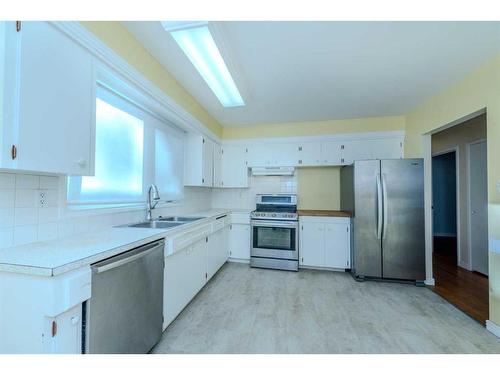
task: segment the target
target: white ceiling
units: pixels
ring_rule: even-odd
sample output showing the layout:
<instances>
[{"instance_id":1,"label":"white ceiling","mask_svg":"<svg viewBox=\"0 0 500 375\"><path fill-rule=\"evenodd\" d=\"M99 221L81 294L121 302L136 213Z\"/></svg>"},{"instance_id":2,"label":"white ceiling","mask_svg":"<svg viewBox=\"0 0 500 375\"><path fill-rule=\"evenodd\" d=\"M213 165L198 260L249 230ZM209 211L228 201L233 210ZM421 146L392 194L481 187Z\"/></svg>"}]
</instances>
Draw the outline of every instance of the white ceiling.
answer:
<instances>
[{"instance_id":1,"label":"white ceiling","mask_svg":"<svg viewBox=\"0 0 500 375\"><path fill-rule=\"evenodd\" d=\"M125 26L150 52L219 122L226 126L237 126L253 124L340 119L403 114L415 107L428 97L444 89L500 52L500 22L250 22L211 22L215 38L246 103L245 107L223 108L220 103L168 33L164 30L159 22L123 22Z\"/></svg>"}]
</instances>

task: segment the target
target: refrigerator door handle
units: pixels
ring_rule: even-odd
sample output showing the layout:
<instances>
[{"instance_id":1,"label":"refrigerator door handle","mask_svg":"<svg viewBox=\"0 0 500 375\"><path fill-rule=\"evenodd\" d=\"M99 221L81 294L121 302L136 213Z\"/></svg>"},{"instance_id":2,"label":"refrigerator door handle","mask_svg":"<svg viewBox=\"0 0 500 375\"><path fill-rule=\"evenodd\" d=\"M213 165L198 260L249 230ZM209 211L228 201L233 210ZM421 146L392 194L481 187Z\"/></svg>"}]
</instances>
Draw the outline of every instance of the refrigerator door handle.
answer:
<instances>
[{"instance_id":1,"label":"refrigerator door handle","mask_svg":"<svg viewBox=\"0 0 500 375\"><path fill-rule=\"evenodd\" d=\"M383 196L381 180L381 175L377 174L376 182L377 186L377 239L381 239L382 234L383 216Z\"/></svg>"},{"instance_id":2,"label":"refrigerator door handle","mask_svg":"<svg viewBox=\"0 0 500 375\"><path fill-rule=\"evenodd\" d=\"M385 239L387 230L387 225L388 209L387 188L386 183L385 174L382 174L381 176L382 184L382 191L383 211L383 224L382 239Z\"/></svg>"}]
</instances>

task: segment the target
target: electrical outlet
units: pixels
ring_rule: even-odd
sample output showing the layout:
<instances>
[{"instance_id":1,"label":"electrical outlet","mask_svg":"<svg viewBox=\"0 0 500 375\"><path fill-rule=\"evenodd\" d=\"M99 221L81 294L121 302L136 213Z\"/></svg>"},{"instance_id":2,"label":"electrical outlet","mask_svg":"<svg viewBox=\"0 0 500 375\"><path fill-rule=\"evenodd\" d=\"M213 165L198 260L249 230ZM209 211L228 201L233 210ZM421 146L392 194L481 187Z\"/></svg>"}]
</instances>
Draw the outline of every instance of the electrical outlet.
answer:
<instances>
[{"instance_id":1,"label":"electrical outlet","mask_svg":"<svg viewBox=\"0 0 500 375\"><path fill-rule=\"evenodd\" d=\"M39 190L38 192L39 196L38 199L39 207L46 207L47 205L47 192L43 190Z\"/></svg>"}]
</instances>

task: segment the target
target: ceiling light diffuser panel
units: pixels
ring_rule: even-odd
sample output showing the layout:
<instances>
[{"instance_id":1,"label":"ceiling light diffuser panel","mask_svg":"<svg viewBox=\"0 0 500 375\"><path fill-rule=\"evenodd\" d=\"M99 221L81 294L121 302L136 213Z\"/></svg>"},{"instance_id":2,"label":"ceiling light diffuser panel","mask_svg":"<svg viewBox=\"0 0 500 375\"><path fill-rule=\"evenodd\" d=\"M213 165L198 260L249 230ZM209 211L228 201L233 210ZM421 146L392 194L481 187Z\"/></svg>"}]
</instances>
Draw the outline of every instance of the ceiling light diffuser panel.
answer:
<instances>
[{"instance_id":1,"label":"ceiling light diffuser panel","mask_svg":"<svg viewBox=\"0 0 500 375\"><path fill-rule=\"evenodd\" d=\"M163 27L169 32L197 70L224 107L236 107L245 105L240 93L230 73L206 23L194 22L187 23L185 27L179 26L180 22L162 22ZM175 27L170 27L170 24L175 24Z\"/></svg>"}]
</instances>

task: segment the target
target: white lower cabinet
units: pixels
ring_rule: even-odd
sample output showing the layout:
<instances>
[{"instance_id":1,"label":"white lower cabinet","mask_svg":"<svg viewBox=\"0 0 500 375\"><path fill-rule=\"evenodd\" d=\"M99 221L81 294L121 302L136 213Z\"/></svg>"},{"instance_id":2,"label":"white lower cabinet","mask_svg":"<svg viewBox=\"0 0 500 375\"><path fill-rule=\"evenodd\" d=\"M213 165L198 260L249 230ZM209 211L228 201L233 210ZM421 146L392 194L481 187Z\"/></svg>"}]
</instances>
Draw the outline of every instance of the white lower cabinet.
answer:
<instances>
[{"instance_id":1,"label":"white lower cabinet","mask_svg":"<svg viewBox=\"0 0 500 375\"><path fill-rule=\"evenodd\" d=\"M350 268L350 218L328 217L313 217L303 216L299 218L300 230L299 239L300 243L299 248L299 264L301 267L322 268L347 269Z\"/></svg>"},{"instance_id":2,"label":"white lower cabinet","mask_svg":"<svg viewBox=\"0 0 500 375\"><path fill-rule=\"evenodd\" d=\"M163 329L165 329L176 317L198 292L204 285L206 281L206 251L207 245L206 238L202 239L168 257L165 262L164 279L164 316Z\"/></svg>"},{"instance_id":3,"label":"white lower cabinet","mask_svg":"<svg viewBox=\"0 0 500 375\"><path fill-rule=\"evenodd\" d=\"M231 215L231 224L229 228L228 242L229 256L230 260L238 262L249 262L250 258L251 239L250 212L233 212Z\"/></svg>"},{"instance_id":4,"label":"white lower cabinet","mask_svg":"<svg viewBox=\"0 0 500 375\"><path fill-rule=\"evenodd\" d=\"M44 334L45 353L72 354L81 353L82 347L81 332L82 334L82 305L80 304L57 316L53 319L47 319L46 324L46 328Z\"/></svg>"},{"instance_id":5,"label":"white lower cabinet","mask_svg":"<svg viewBox=\"0 0 500 375\"><path fill-rule=\"evenodd\" d=\"M212 234L208 239L207 254L207 280L211 279L213 276L222 266L227 260L228 256L227 243L227 230L223 227L217 231Z\"/></svg>"},{"instance_id":6,"label":"white lower cabinet","mask_svg":"<svg viewBox=\"0 0 500 375\"><path fill-rule=\"evenodd\" d=\"M250 261L250 224L231 224L229 231L229 255L230 259L235 260Z\"/></svg>"},{"instance_id":7,"label":"white lower cabinet","mask_svg":"<svg viewBox=\"0 0 500 375\"><path fill-rule=\"evenodd\" d=\"M227 260L228 254L228 232L229 224L225 217L213 222L213 232L169 256L165 258L164 280L163 311L164 319L163 330L169 325ZM187 236L191 236L192 232L188 232Z\"/></svg>"}]
</instances>

